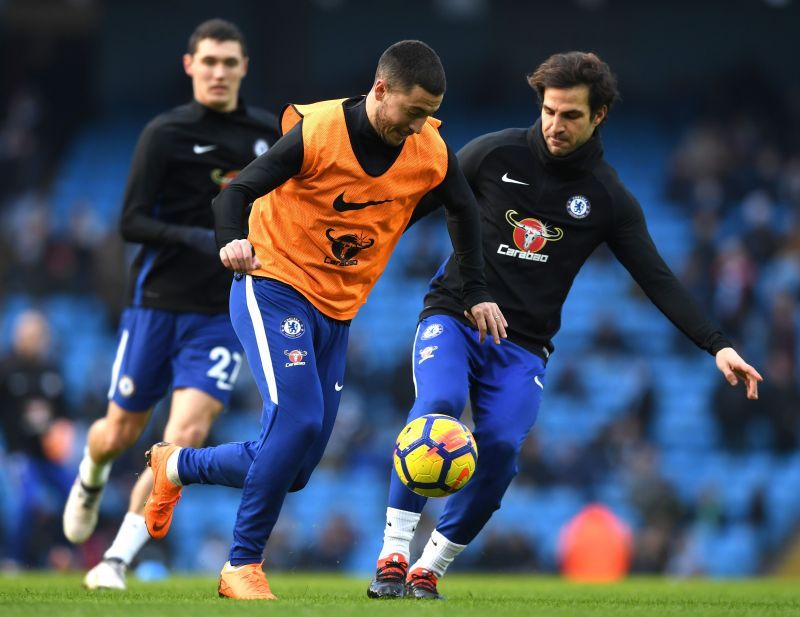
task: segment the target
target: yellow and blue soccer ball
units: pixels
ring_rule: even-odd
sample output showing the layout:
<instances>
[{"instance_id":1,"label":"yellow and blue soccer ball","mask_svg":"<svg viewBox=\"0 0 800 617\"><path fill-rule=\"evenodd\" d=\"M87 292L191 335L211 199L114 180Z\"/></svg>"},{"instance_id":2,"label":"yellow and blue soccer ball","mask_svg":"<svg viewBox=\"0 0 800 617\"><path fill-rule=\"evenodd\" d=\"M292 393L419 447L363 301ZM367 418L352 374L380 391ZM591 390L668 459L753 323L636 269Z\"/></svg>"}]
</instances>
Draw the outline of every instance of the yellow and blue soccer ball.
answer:
<instances>
[{"instance_id":1,"label":"yellow and blue soccer ball","mask_svg":"<svg viewBox=\"0 0 800 617\"><path fill-rule=\"evenodd\" d=\"M440 414L428 414L415 419L405 426L397 438L394 451L394 468L402 482L412 491L425 497L441 497L449 495L463 488L472 476L476 468L478 452L474 437L466 426L451 416Z\"/></svg>"}]
</instances>

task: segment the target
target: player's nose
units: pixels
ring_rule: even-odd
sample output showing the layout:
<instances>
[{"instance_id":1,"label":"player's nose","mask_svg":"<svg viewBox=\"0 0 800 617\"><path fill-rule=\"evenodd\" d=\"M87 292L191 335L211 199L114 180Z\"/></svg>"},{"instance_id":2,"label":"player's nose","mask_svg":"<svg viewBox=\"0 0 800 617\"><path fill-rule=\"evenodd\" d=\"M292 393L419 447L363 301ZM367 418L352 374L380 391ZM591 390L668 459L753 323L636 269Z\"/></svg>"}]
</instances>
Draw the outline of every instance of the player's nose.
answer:
<instances>
[{"instance_id":1,"label":"player's nose","mask_svg":"<svg viewBox=\"0 0 800 617\"><path fill-rule=\"evenodd\" d=\"M425 123L425 118L420 118L411 123L409 127L415 134L419 134L422 130Z\"/></svg>"}]
</instances>

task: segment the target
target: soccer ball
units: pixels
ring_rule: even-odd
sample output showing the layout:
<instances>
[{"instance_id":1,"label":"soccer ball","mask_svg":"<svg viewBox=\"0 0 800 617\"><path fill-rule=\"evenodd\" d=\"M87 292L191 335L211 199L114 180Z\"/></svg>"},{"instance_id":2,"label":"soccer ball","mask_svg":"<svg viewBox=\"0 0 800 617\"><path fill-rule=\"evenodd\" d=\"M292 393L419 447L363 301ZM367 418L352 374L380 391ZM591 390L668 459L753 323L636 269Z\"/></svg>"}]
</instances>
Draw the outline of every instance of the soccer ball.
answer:
<instances>
[{"instance_id":1,"label":"soccer ball","mask_svg":"<svg viewBox=\"0 0 800 617\"><path fill-rule=\"evenodd\" d=\"M477 461L477 448L473 435L466 426L451 416L440 414L428 414L415 419L405 426L397 438L394 451L394 468L402 482L412 491L425 497L443 497L460 490L473 475Z\"/></svg>"}]
</instances>

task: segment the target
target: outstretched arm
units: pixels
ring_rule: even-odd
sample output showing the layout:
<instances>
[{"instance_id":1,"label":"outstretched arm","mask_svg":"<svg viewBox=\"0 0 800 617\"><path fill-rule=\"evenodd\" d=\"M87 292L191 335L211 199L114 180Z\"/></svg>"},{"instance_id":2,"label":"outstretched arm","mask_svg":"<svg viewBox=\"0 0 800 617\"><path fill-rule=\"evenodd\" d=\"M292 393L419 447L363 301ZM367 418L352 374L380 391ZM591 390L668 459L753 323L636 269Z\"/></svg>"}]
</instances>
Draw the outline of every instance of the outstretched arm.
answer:
<instances>
[{"instance_id":1,"label":"outstretched arm","mask_svg":"<svg viewBox=\"0 0 800 617\"><path fill-rule=\"evenodd\" d=\"M722 332L716 328L702 313L687 291L660 256L648 232L640 206L629 194L625 194L619 201L623 208L610 245L615 254L653 302L677 327L700 347L715 356L717 367L733 387L741 379L745 381L747 398L753 400L758 399L757 384L764 379L756 370L742 359Z\"/></svg>"}]
</instances>

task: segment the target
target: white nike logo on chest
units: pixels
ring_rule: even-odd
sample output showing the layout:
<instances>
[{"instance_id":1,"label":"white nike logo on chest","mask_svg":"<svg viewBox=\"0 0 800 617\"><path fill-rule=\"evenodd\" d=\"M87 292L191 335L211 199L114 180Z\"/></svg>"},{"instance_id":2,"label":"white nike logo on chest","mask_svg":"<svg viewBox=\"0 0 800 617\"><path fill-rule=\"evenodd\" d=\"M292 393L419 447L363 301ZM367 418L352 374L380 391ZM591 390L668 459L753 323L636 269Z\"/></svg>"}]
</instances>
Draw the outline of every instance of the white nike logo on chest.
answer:
<instances>
[{"instance_id":1,"label":"white nike logo on chest","mask_svg":"<svg viewBox=\"0 0 800 617\"><path fill-rule=\"evenodd\" d=\"M514 179L509 177L507 173L505 173L502 177L501 179L503 182L516 184L521 185L530 186L528 183L517 180Z\"/></svg>"},{"instance_id":2,"label":"white nike logo on chest","mask_svg":"<svg viewBox=\"0 0 800 617\"><path fill-rule=\"evenodd\" d=\"M196 143L193 147L193 152L196 154L202 154L216 149L218 146L214 144L206 145L202 146Z\"/></svg>"}]
</instances>

